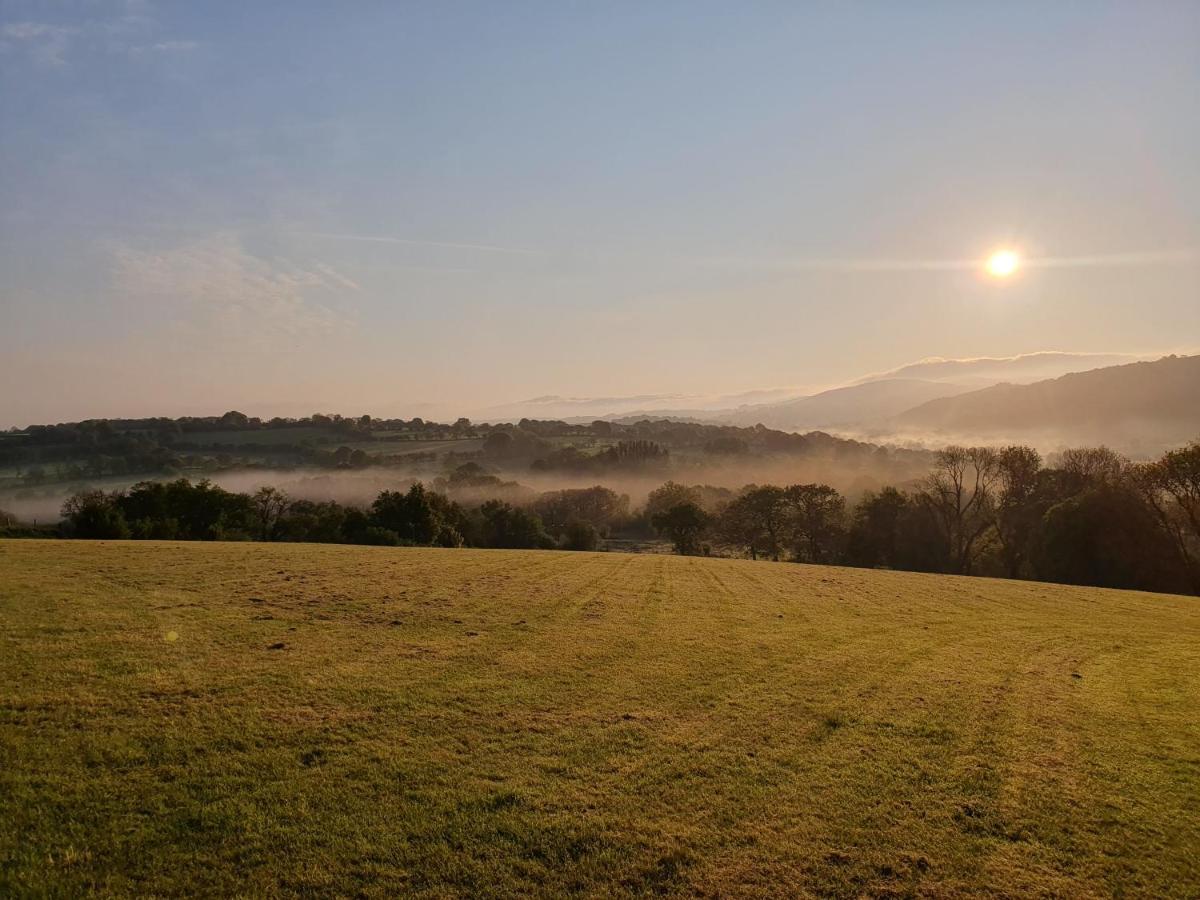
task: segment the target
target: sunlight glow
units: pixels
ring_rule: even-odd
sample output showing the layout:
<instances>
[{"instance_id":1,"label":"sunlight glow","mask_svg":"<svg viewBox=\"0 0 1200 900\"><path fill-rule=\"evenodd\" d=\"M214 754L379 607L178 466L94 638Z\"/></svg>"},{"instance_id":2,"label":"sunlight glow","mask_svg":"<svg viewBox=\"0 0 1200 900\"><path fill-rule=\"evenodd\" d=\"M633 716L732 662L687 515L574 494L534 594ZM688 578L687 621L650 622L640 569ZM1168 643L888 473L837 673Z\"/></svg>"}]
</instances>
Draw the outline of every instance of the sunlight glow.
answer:
<instances>
[{"instance_id":1,"label":"sunlight glow","mask_svg":"<svg viewBox=\"0 0 1200 900\"><path fill-rule=\"evenodd\" d=\"M986 263L986 271L994 277L1005 278L1013 274L1018 269L1020 262L1019 255L1014 251L1005 249L994 252L988 259Z\"/></svg>"}]
</instances>

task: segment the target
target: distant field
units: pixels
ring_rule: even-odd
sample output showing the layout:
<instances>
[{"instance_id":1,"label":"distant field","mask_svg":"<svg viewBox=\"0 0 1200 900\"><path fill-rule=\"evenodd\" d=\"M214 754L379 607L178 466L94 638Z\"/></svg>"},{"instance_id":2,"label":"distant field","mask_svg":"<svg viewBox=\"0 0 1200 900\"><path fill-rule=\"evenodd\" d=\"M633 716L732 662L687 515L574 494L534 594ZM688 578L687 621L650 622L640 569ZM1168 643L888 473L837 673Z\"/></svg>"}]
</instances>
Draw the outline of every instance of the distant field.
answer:
<instances>
[{"instance_id":1,"label":"distant field","mask_svg":"<svg viewBox=\"0 0 1200 900\"><path fill-rule=\"evenodd\" d=\"M177 445L183 447L195 447L247 445L297 445L307 442L315 444L324 444L344 440L344 436L331 427L315 426L302 426L294 428L277 428L257 430L240 430L193 432L184 432L177 440Z\"/></svg>"},{"instance_id":2,"label":"distant field","mask_svg":"<svg viewBox=\"0 0 1200 900\"><path fill-rule=\"evenodd\" d=\"M274 545L0 541L0 895L110 895L523 896L673 894L709 896L1195 896L1200 874L1200 601L1188 598L1001 581L661 556Z\"/></svg>"},{"instance_id":3,"label":"distant field","mask_svg":"<svg viewBox=\"0 0 1200 900\"><path fill-rule=\"evenodd\" d=\"M351 449L361 449L372 455L441 452L452 450L456 452L477 451L483 446L483 439L414 440L400 438L369 441L354 441L344 444Z\"/></svg>"}]
</instances>

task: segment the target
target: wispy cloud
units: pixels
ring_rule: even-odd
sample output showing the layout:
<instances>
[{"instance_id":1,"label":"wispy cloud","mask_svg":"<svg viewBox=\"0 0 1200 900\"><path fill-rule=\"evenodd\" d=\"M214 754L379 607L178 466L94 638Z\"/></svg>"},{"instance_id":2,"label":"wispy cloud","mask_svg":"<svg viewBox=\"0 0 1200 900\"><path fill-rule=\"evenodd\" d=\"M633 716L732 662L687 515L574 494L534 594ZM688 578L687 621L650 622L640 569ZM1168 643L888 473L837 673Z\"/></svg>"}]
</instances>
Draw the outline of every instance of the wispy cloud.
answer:
<instances>
[{"instance_id":1,"label":"wispy cloud","mask_svg":"<svg viewBox=\"0 0 1200 900\"><path fill-rule=\"evenodd\" d=\"M28 21L9 23L0 26L0 48L11 46L23 47L35 63L51 67L68 66L71 57L88 50L111 54L122 54L134 57L150 54L179 54L196 50L200 45L198 41L159 37L160 26L145 4L120 3L105 11L108 15L67 23L55 23Z\"/></svg>"},{"instance_id":2,"label":"wispy cloud","mask_svg":"<svg viewBox=\"0 0 1200 900\"><path fill-rule=\"evenodd\" d=\"M847 257L772 259L733 257L711 257L695 261L708 265L788 271L895 272L948 271L978 270L984 267L986 260L979 258L960 258L926 259ZM1200 250L1171 250L1071 256L1022 257L1020 263L1021 268L1093 268L1192 264L1200 261Z\"/></svg>"},{"instance_id":3,"label":"wispy cloud","mask_svg":"<svg viewBox=\"0 0 1200 900\"><path fill-rule=\"evenodd\" d=\"M150 49L156 52L170 53L175 52L189 52L199 47L199 42L190 40L169 40L156 43L151 45Z\"/></svg>"},{"instance_id":4,"label":"wispy cloud","mask_svg":"<svg viewBox=\"0 0 1200 900\"><path fill-rule=\"evenodd\" d=\"M126 246L114 248L114 280L116 288L126 296L146 305L171 307L188 330L237 345L280 350L293 349L351 329L354 317L336 309L328 302L346 290L359 290L356 282L321 262L308 268L250 255L232 235L218 235L163 252L149 252Z\"/></svg>"},{"instance_id":5,"label":"wispy cloud","mask_svg":"<svg viewBox=\"0 0 1200 900\"><path fill-rule=\"evenodd\" d=\"M66 64L65 54L73 37L79 33L80 28L35 22L23 22L5 24L0 32L5 43L11 42L25 46L34 60L44 65L58 67Z\"/></svg>"},{"instance_id":6,"label":"wispy cloud","mask_svg":"<svg viewBox=\"0 0 1200 900\"><path fill-rule=\"evenodd\" d=\"M456 242L416 239L387 236L335 233L314 231L295 231L290 233L295 235L328 240L348 241L443 248L459 249L522 255L541 255L542 251L532 249L480 243Z\"/></svg>"},{"instance_id":7,"label":"wispy cloud","mask_svg":"<svg viewBox=\"0 0 1200 900\"><path fill-rule=\"evenodd\" d=\"M361 287L358 283L334 269L333 267L323 263L318 263L314 268L321 273L334 282L355 291L360 291Z\"/></svg>"},{"instance_id":8,"label":"wispy cloud","mask_svg":"<svg viewBox=\"0 0 1200 900\"><path fill-rule=\"evenodd\" d=\"M1101 255L1082 256L1046 257L1023 260L1022 265L1039 268L1067 268L1112 267L1170 265L1183 265L1200 262L1200 250L1177 250L1175 251L1156 251Z\"/></svg>"}]
</instances>

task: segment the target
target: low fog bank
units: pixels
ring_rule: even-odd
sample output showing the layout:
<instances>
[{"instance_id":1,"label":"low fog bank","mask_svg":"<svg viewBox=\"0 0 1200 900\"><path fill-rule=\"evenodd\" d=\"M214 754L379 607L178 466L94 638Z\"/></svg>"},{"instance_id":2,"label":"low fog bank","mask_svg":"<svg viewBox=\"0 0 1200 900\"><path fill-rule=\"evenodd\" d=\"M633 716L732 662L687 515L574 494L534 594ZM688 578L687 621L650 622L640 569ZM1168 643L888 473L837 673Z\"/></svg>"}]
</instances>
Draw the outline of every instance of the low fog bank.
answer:
<instances>
[{"instance_id":1,"label":"low fog bank","mask_svg":"<svg viewBox=\"0 0 1200 900\"><path fill-rule=\"evenodd\" d=\"M337 502L366 508L382 490L405 490L417 479L432 480L429 476L405 474L394 469L377 468L357 471L331 471L318 469L280 470L249 468L209 474L185 473L181 475L116 479L98 479L78 483L49 485L0 494L0 509L25 523L47 523L60 521L62 505L72 495L84 489L123 490L143 481L170 481L182 476L194 482L206 478L219 487L234 492L252 493L264 486L273 486L282 490L294 499Z\"/></svg>"},{"instance_id":2,"label":"low fog bank","mask_svg":"<svg viewBox=\"0 0 1200 900\"><path fill-rule=\"evenodd\" d=\"M601 485L628 496L633 509L643 506L649 493L669 480L690 485L708 485L735 491L749 484L829 484L852 502L884 486L911 487L929 472L933 451L951 444L1000 446L1022 444L1034 447L1047 459L1071 447L1107 445L1136 461L1151 459L1194 438L1146 422L1107 442L1084 434L1018 432L981 438L979 434L961 434L840 430L835 436L876 443L885 438L892 447L927 452L899 453L881 449L875 453L839 461L835 454L796 455L788 454L724 458L673 456L669 464L630 469L571 471L530 469L525 463L478 459L478 464L492 479L456 481L449 477L461 460L452 463L430 460L404 467L371 467L353 470L244 468L209 474L183 474L193 482L205 477L228 491L252 493L262 486L276 487L294 499L335 502L366 508L385 490L404 490L419 480L471 508L494 498L518 505L532 504L541 493ZM83 489L123 490L142 480L167 481L171 477L152 478L108 478L23 488L0 493L0 509L23 523L49 524L59 521L64 500Z\"/></svg>"},{"instance_id":3,"label":"low fog bank","mask_svg":"<svg viewBox=\"0 0 1200 900\"><path fill-rule=\"evenodd\" d=\"M917 450L935 451L951 445L1000 447L1012 445L1031 446L1046 458L1071 448L1105 446L1137 462L1148 461L1200 438L1200 430L1187 429L1176 422L1166 423L1159 421L1129 421L1094 429L1012 429L983 432L968 431L919 430L908 428L868 427L833 427L824 429L827 433L841 438Z\"/></svg>"},{"instance_id":4,"label":"low fog bank","mask_svg":"<svg viewBox=\"0 0 1200 900\"><path fill-rule=\"evenodd\" d=\"M922 476L927 470L923 457L902 460L881 454L879 463L845 462L823 457L768 456L739 460L677 460L673 464L625 471L536 471L524 466L480 461L482 468L500 483L477 484L446 481L455 467L432 464L402 468L376 467L354 470L245 468L204 475L197 473L149 478L108 478L23 488L18 491L0 493L0 508L22 522L45 524L60 521L63 502L83 489L123 490L142 480L165 481L184 476L195 482L205 477L218 486L229 491L251 493L264 486L276 487L295 499L336 502L367 508L383 490L405 490L417 480L446 493L464 506L475 506L494 498L518 505L532 503L541 493L601 485L628 496L633 509L643 505L649 493L669 480L737 490L749 484L825 483L831 485L852 500L884 485L906 486Z\"/></svg>"}]
</instances>

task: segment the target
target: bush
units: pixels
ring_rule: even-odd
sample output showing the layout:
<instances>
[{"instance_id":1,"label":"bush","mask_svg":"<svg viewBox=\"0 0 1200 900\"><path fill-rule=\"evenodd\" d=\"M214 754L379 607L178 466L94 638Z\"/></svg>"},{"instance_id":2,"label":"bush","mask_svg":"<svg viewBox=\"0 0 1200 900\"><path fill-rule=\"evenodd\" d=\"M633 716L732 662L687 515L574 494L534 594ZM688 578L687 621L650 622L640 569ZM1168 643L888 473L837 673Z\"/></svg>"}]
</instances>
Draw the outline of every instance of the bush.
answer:
<instances>
[{"instance_id":1,"label":"bush","mask_svg":"<svg viewBox=\"0 0 1200 900\"><path fill-rule=\"evenodd\" d=\"M129 526L123 514L117 505L119 497L116 493L110 494L97 490L79 492L69 498L64 504L62 512L69 525L70 532L74 537L88 539L128 539L131 534Z\"/></svg>"},{"instance_id":2,"label":"bush","mask_svg":"<svg viewBox=\"0 0 1200 900\"><path fill-rule=\"evenodd\" d=\"M381 527L372 525L365 528L361 533L357 542L363 544L377 546L400 546L401 540L399 535L395 531Z\"/></svg>"},{"instance_id":3,"label":"bush","mask_svg":"<svg viewBox=\"0 0 1200 900\"><path fill-rule=\"evenodd\" d=\"M546 549L555 547L554 542L544 530L541 519L535 514L500 501L492 500L480 506L480 531L483 545L491 548L514 549Z\"/></svg>"},{"instance_id":4,"label":"bush","mask_svg":"<svg viewBox=\"0 0 1200 900\"><path fill-rule=\"evenodd\" d=\"M590 523L581 521L572 521L566 525L560 544L561 549L575 551L595 551L599 545L599 534L596 528Z\"/></svg>"},{"instance_id":5,"label":"bush","mask_svg":"<svg viewBox=\"0 0 1200 900\"><path fill-rule=\"evenodd\" d=\"M464 538L457 528L449 525L444 525L441 529L438 534L435 542L437 546L448 548L455 548L462 547L464 543Z\"/></svg>"}]
</instances>

